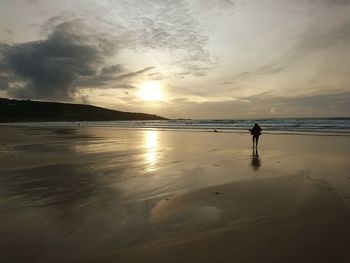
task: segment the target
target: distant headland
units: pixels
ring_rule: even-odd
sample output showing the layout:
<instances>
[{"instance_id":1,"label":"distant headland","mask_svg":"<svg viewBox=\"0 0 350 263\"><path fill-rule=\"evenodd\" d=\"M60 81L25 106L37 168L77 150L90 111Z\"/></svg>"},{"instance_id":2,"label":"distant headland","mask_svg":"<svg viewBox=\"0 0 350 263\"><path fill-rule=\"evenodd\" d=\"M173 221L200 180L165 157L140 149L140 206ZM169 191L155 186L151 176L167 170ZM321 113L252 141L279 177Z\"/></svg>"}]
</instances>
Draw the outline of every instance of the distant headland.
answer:
<instances>
[{"instance_id":1,"label":"distant headland","mask_svg":"<svg viewBox=\"0 0 350 263\"><path fill-rule=\"evenodd\" d=\"M65 103L24 100L19 100L3 98L0 98L0 122L24 122L69 121L105 121L128 120L166 120L166 118L159 116L150 114L118 111L90 105Z\"/></svg>"}]
</instances>

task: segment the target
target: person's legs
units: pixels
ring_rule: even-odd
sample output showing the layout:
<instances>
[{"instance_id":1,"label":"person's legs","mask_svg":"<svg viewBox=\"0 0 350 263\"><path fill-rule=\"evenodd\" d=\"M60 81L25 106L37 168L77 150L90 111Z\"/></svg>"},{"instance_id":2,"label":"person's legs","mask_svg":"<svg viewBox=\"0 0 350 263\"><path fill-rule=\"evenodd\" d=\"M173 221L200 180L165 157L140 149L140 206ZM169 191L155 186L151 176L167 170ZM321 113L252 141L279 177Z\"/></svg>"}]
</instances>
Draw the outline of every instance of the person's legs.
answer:
<instances>
[{"instance_id":1,"label":"person's legs","mask_svg":"<svg viewBox=\"0 0 350 263\"><path fill-rule=\"evenodd\" d=\"M256 148L258 145L259 135L257 135L256 138Z\"/></svg>"},{"instance_id":2,"label":"person's legs","mask_svg":"<svg viewBox=\"0 0 350 263\"><path fill-rule=\"evenodd\" d=\"M255 135L253 135L253 148L257 143L257 136Z\"/></svg>"}]
</instances>

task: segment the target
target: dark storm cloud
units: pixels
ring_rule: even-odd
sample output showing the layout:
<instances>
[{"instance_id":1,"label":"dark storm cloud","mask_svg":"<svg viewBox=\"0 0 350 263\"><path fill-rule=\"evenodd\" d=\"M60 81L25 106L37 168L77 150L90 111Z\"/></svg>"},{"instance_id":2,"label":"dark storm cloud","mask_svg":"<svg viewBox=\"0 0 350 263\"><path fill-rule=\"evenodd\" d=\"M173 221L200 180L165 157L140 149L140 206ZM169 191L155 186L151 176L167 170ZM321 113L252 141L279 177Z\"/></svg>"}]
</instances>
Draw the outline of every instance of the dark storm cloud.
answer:
<instances>
[{"instance_id":1,"label":"dark storm cloud","mask_svg":"<svg viewBox=\"0 0 350 263\"><path fill-rule=\"evenodd\" d=\"M74 82L82 77L92 76L96 74L98 66L102 64L104 56L108 55L114 47L109 41L99 36L89 36L82 33L84 29L78 20L64 22L54 26L53 30L46 39L37 41L14 44L0 44L0 69L8 75L16 78L16 81L4 83L2 87L6 88L9 94L15 97L66 100L72 98L77 88ZM116 70L119 68L115 67L108 70Z\"/></svg>"},{"instance_id":2,"label":"dark storm cloud","mask_svg":"<svg viewBox=\"0 0 350 263\"><path fill-rule=\"evenodd\" d=\"M100 74L102 75L117 74L121 73L125 71L123 66L120 64L115 64L117 65L106 66L102 68Z\"/></svg>"},{"instance_id":3,"label":"dark storm cloud","mask_svg":"<svg viewBox=\"0 0 350 263\"><path fill-rule=\"evenodd\" d=\"M7 74L4 70L0 68L0 90L6 90L10 88L9 82L10 83L16 81L16 77L11 74Z\"/></svg>"}]
</instances>

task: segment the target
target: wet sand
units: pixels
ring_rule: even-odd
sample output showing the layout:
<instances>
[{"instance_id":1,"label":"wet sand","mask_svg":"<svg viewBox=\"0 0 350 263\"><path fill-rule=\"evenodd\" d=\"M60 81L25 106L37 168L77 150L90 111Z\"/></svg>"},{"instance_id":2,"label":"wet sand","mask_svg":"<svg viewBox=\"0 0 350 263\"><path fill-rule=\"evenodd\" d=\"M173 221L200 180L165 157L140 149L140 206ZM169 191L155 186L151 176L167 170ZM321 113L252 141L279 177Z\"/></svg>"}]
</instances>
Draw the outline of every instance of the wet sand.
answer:
<instances>
[{"instance_id":1,"label":"wet sand","mask_svg":"<svg viewBox=\"0 0 350 263\"><path fill-rule=\"evenodd\" d=\"M348 162L350 155L350 137L341 136L287 135L262 135L258 152L253 151L249 134L144 130L123 130L111 128L89 128L85 127L57 128L0 127L0 262L349 262L350 210L350 175L348 171Z\"/></svg>"}]
</instances>

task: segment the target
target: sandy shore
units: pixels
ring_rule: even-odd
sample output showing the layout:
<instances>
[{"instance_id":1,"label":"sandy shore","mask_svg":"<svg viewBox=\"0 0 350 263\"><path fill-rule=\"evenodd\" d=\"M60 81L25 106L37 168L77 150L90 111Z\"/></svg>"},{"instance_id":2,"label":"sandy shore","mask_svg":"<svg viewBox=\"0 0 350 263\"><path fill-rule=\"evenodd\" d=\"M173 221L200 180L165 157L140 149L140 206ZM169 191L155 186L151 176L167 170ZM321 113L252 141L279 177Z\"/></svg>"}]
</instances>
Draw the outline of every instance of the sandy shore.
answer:
<instances>
[{"instance_id":1,"label":"sandy shore","mask_svg":"<svg viewBox=\"0 0 350 263\"><path fill-rule=\"evenodd\" d=\"M258 152L253 151L249 134L142 130L120 130L112 128L42 128L0 127L0 262L341 262L350 262L349 246L350 226L350 175L348 171L348 162L350 155L350 136L262 135Z\"/></svg>"}]
</instances>

